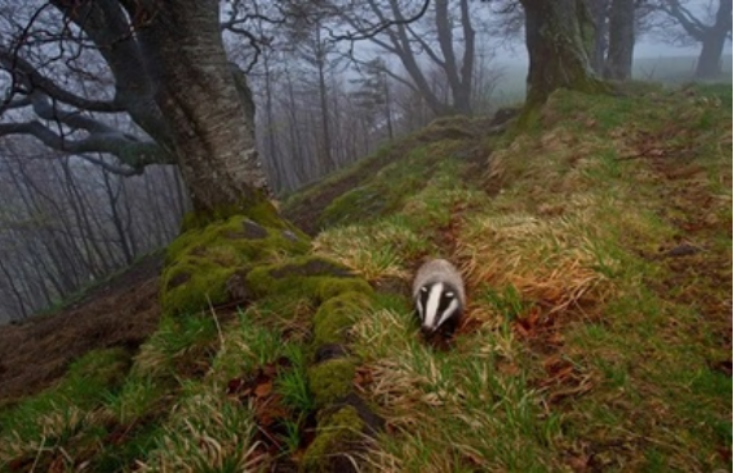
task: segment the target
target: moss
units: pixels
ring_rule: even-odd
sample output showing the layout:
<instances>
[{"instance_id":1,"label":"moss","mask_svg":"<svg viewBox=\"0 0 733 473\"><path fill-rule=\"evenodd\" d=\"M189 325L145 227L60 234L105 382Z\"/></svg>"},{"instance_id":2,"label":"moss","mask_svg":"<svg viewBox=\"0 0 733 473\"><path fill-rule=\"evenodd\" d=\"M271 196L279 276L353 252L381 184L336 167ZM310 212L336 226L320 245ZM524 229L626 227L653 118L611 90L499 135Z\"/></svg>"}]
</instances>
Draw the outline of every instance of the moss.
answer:
<instances>
[{"instance_id":1,"label":"moss","mask_svg":"<svg viewBox=\"0 0 733 473\"><path fill-rule=\"evenodd\" d=\"M335 402L342 399L350 393L352 389L352 384L357 364L355 358L338 358L325 361L309 368L308 371L308 381L314 396L317 408L322 408Z\"/></svg>"},{"instance_id":2,"label":"moss","mask_svg":"<svg viewBox=\"0 0 733 473\"><path fill-rule=\"evenodd\" d=\"M247 277L248 285L258 297L262 297L270 294L287 293L295 293L302 296L311 298L318 302L323 301L342 293L352 291L371 294L372 290L366 281L352 276L348 268L321 257L302 256L293 258L285 263L259 266L251 271Z\"/></svg>"},{"instance_id":3,"label":"moss","mask_svg":"<svg viewBox=\"0 0 733 473\"><path fill-rule=\"evenodd\" d=\"M166 253L166 262L175 261L182 253L189 253L197 247L199 252L218 246L227 246L237 251L248 259L260 259L277 253L286 252L299 254L309 250L309 238L299 233L284 233L282 229L264 227L243 216L235 216L227 220L213 224L203 228L195 228L187 231L170 244Z\"/></svg>"},{"instance_id":4,"label":"moss","mask_svg":"<svg viewBox=\"0 0 733 473\"><path fill-rule=\"evenodd\" d=\"M182 224L182 231L186 231L198 228L204 228L213 223L231 218L235 216L245 216L262 225L267 227L283 229L288 228L294 228L292 225L281 217L272 202L262 196L260 196L252 202L244 202L234 205L223 205L213 210L188 212L184 217Z\"/></svg>"},{"instance_id":5,"label":"moss","mask_svg":"<svg viewBox=\"0 0 733 473\"><path fill-rule=\"evenodd\" d=\"M317 436L306 452L303 461L303 471L311 472L353 471L354 467L345 455L358 441L364 428L364 424L353 406L344 406L330 416L317 428Z\"/></svg>"},{"instance_id":6,"label":"moss","mask_svg":"<svg viewBox=\"0 0 733 473\"><path fill-rule=\"evenodd\" d=\"M163 315L189 314L205 309L211 304L219 304L227 301L228 295L225 282L237 271L237 265L231 265L225 268L216 262L200 257L182 257L164 272L160 302Z\"/></svg>"},{"instance_id":7,"label":"moss","mask_svg":"<svg viewBox=\"0 0 733 473\"><path fill-rule=\"evenodd\" d=\"M324 301L345 293L353 292L354 293L361 293L367 295L372 295L374 291L370 285L365 280L358 278L343 279L323 278L317 284L315 292L318 299Z\"/></svg>"},{"instance_id":8,"label":"moss","mask_svg":"<svg viewBox=\"0 0 733 473\"><path fill-rule=\"evenodd\" d=\"M279 228L265 227L246 217L239 215L203 228L191 228L169 245L166 254L167 267L164 271L161 298L163 313L169 315L194 312L207 308L209 303L218 304L228 301L227 281L235 273L242 273L258 262L264 262L284 254L296 255L305 253L311 247L308 238L299 233Z\"/></svg>"},{"instance_id":9,"label":"moss","mask_svg":"<svg viewBox=\"0 0 733 473\"><path fill-rule=\"evenodd\" d=\"M365 306L368 302L363 293L358 292L348 291L327 300L320 306L314 317L314 346L318 347L328 344L344 343L344 332L352 323L354 313Z\"/></svg>"},{"instance_id":10,"label":"moss","mask_svg":"<svg viewBox=\"0 0 733 473\"><path fill-rule=\"evenodd\" d=\"M109 387L119 384L124 378L131 365L130 354L125 350L121 348L108 348L110 349L93 350L88 352L70 365L69 370L62 385L79 382L84 384L93 383L105 387Z\"/></svg>"}]
</instances>

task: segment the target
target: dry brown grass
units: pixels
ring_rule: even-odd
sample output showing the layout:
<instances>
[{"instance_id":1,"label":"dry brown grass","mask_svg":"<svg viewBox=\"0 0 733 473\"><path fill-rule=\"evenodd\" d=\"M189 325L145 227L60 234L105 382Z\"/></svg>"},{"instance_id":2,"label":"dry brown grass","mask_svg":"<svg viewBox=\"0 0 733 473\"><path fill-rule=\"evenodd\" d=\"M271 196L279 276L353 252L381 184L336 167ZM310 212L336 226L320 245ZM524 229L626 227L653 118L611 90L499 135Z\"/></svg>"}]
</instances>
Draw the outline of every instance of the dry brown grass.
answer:
<instances>
[{"instance_id":1,"label":"dry brown grass","mask_svg":"<svg viewBox=\"0 0 733 473\"><path fill-rule=\"evenodd\" d=\"M605 275L598 270L599 258L597 246L587 234L587 229L590 224L586 217L550 219L541 219L526 215L506 215L502 216L479 216L471 221L458 244L457 254L462 263L462 269L470 286L476 288L486 285L499 288L511 285L525 298L547 308L550 314L563 311L573 305L590 306L602 301L612 292L612 286ZM619 264L607 257L603 264L612 268Z\"/></svg>"}]
</instances>

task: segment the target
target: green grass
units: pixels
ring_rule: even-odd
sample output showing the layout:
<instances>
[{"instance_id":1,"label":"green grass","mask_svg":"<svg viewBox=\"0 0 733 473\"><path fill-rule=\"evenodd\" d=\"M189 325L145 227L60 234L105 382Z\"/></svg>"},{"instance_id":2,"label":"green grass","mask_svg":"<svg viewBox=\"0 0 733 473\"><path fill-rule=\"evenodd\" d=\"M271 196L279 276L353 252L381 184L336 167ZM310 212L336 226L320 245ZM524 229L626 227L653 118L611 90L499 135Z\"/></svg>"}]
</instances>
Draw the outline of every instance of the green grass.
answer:
<instances>
[{"instance_id":1,"label":"green grass","mask_svg":"<svg viewBox=\"0 0 733 473\"><path fill-rule=\"evenodd\" d=\"M284 404L290 408L295 412L306 415L314 411L315 407L315 401L308 385L306 366L307 368L306 355L302 347L292 344L285 345L285 355L291 363L291 368L285 372L279 375L276 381L276 390L282 395Z\"/></svg>"},{"instance_id":2,"label":"green grass","mask_svg":"<svg viewBox=\"0 0 733 473\"><path fill-rule=\"evenodd\" d=\"M10 461L19 458L34 459L36 464L47 464L55 454L56 449L62 448L72 451L71 458L77 457L82 449L100 440L105 430L100 424L105 415L99 410L104 400L118 389L129 367L129 355L121 349L93 350L69 366L67 376L56 386L35 397L26 399L0 413L0 467Z\"/></svg>"}]
</instances>

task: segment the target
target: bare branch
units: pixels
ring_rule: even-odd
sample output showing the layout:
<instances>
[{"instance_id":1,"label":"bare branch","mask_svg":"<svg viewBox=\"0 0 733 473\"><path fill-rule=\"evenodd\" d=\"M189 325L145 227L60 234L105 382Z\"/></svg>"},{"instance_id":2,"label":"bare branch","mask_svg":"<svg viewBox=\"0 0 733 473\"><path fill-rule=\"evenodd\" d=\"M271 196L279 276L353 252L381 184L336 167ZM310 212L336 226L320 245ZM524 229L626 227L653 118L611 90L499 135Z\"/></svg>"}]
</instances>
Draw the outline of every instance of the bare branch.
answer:
<instances>
[{"instance_id":1,"label":"bare branch","mask_svg":"<svg viewBox=\"0 0 733 473\"><path fill-rule=\"evenodd\" d=\"M111 173L125 177L128 177L142 174L143 170L143 167L123 167L112 164L101 158L97 158L86 154L79 154L78 157L107 171Z\"/></svg>"},{"instance_id":2,"label":"bare branch","mask_svg":"<svg viewBox=\"0 0 733 473\"><path fill-rule=\"evenodd\" d=\"M693 15L689 10L682 6L678 0L666 0L660 3L660 9L672 17L676 19L687 33L689 35L697 41L704 41L705 31L709 28Z\"/></svg>"},{"instance_id":3,"label":"bare branch","mask_svg":"<svg viewBox=\"0 0 733 473\"><path fill-rule=\"evenodd\" d=\"M0 124L0 136L6 136L19 134L33 136L50 148L70 154L79 154L97 152L109 153L117 157L120 161L134 169L139 170L150 164L174 164L169 154L153 141L138 141L127 135L114 131L91 133L87 137L78 139L69 139L64 136L53 131L36 120L26 122Z\"/></svg>"},{"instance_id":4,"label":"bare branch","mask_svg":"<svg viewBox=\"0 0 733 473\"><path fill-rule=\"evenodd\" d=\"M36 88L41 90L57 101L91 111L114 113L124 112L124 107L114 101L108 101L90 100L63 89L39 72L26 60L18 56L17 51L12 52L0 47L0 65L13 76L15 84L21 83L23 88L12 92L32 93ZM10 93L5 99L4 107L9 104L14 94Z\"/></svg>"},{"instance_id":5,"label":"bare branch","mask_svg":"<svg viewBox=\"0 0 733 473\"><path fill-rule=\"evenodd\" d=\"M421 9L416 14L409 18L404 18L398 17L392 20L383 21L379 24L372 27L367 31L359 31L356 33L347 32L346 34L338 35L333 35L331 32L331 39L338 41L343 40L355 41L367 39L371 39L383 31L393 26L404 25L409 24L418 20L424 16L428 9L431 0L424 0Z\"/></svg>"}]
</instances>

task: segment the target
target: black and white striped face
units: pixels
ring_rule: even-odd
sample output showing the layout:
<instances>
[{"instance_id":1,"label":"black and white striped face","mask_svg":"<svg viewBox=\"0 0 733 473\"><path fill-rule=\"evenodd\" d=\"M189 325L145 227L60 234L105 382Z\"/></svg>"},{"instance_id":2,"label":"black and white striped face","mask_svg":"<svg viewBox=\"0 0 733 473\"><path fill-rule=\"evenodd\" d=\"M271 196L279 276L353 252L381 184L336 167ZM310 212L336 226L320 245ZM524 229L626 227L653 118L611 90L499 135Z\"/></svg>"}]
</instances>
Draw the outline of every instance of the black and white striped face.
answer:
<instances>
[{"instance_id":1,"label":"black and white striped face","mask_svg":"<svg viewBox=\"0 0 733 473\"><path fill-rule=\"evenodd\" d=\"M417 311L421 321L421 327L424 332L433 333L436 331L448 321L459 315L462 309L461 302L455 289L446 284L441 282L429 284L421 287L416 301Z\"/></svg>"}]
</instances>

